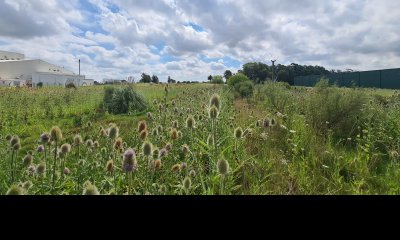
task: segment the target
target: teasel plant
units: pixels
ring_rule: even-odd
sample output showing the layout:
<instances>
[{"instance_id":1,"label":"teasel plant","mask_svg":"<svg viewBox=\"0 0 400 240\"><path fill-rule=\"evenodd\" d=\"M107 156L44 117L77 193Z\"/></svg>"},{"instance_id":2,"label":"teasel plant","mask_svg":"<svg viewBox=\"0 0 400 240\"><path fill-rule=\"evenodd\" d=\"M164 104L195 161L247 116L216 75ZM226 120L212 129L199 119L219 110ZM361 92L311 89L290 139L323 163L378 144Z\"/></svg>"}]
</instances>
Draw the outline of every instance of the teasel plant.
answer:
<instances>
[{"instance_id":1,"label":"teasel plant","mask_svg":"<svg viewBox=\"0 0 400 240\"><path fill-rule=\"evenodd\" d=\"M62 139L62 134L61 129L57 126L53 126L50 132L50 137L52 141L53 141L55 145L54 154L53 170L52 179L52 191L54 191L55 182L56 174L56 168L58 148L58 144Z\"/></svg>"},{"instance_id":2,"label":"teasel plant","mask_svg":"<svg viewBox=\"0 0 400 240\"><path fill-rule=\"evenodd\" d=\"M10 140L11 156L10 167L11 179L11 184L13 184L15 179L16 169L16 163L15 159L16 159L18 155L18 151L21 149L20 140L18 136L13 136Z\"/></svg>"}]
</instances>

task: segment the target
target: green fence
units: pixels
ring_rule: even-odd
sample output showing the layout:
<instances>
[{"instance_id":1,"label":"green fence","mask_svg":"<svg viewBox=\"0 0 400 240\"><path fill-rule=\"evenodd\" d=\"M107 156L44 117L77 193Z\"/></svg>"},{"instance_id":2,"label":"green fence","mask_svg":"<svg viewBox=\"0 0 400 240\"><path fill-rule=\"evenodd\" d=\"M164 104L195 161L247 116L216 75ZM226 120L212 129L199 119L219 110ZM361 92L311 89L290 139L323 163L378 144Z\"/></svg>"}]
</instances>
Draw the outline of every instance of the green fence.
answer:
<instances>
[{"instance_id":1,"label":"green fence","mask_svg":"<svg viewBox=\"0 0 400 240\"><path fill-rule=\"evenodd\" d=\"M300 76L294 78L294 85L299 86L305 86L310 87L315 86L315 84L323 78L328 79L330 84L335 84L340 87L351 87L353 86L358 87L375 88L396 89L400 89L400 68L395 69L390 69L370 71L357 72L335 73L327 75L322 75Z\"/></svg>"}]
</instances>

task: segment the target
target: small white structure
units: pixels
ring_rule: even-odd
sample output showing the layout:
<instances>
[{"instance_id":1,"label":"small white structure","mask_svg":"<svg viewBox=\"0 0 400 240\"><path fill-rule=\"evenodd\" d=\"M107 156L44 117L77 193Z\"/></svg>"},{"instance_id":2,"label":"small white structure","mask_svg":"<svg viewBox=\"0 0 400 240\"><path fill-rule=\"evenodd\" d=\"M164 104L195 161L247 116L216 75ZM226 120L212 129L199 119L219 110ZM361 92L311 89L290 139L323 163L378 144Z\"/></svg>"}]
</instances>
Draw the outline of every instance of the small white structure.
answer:
<instances>
[{"instance_id":1,"label":"small white structure","mask_svg":"<svg viewBox=\"0 0 400 240\"><path fill-rule=\"evenodd\" d=\"M93 85L94 81L89 79L85 80L85 75L77 75L70 71L50 63L40 60L25 60L24 55L22 54L3 51L0 51L0 86L31 86L36 87L40 82L44 86L65 86L70 83L74 83L76 86Z\"/></svg>"}]
</instances>

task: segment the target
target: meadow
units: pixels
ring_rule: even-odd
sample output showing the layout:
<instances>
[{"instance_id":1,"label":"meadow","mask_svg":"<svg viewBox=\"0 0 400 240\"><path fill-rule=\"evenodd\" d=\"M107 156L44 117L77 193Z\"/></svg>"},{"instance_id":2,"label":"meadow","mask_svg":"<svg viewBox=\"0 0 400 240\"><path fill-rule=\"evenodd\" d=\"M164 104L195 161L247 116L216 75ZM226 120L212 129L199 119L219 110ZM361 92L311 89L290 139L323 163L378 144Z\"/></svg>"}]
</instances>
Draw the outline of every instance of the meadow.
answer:
<instances>
[{"instance_id":1,"label":"meadow","mask_svg":"<svg viewBox=\"0 0 400 240\"><path fill-rule=\"evenodd\" d=\"M397 91L353 88L345 89L329 86L323 80L314 88L293 87L282 83L268 83L255 86L252 96L241 98L229 86L204 84L176 84L164 85L134 84L133 89L147 100L149 107L144 111L118 115L109 113L100 107L104 96L104 86L73 89L55 88L27 89L0 88L0 194L55 195L109 195L113 194L120 195L265 195L280 194L284 195L337 194L400 194L400 188L400 137L400 95Z\"/></svg>"}]
</instances>

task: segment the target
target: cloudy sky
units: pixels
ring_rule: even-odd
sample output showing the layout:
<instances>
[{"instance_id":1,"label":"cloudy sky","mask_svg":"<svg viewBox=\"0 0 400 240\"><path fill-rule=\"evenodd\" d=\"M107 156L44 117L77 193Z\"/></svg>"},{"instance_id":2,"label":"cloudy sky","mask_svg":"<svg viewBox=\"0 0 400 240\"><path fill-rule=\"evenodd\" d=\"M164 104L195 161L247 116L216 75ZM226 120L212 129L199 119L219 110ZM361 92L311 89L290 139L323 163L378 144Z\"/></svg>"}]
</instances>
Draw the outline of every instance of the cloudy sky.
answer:
<instances>
[{"instance_id":1,"label":"cloudy sky","mask_svg":"<svg viewBox=\"0 0 400 240\"><path fill-rule=\"evenodd\" d=\"M329 69L348 69L362 70L400 67L400 0L337 0L325 1L301 0L141 0L0 0L0 50L23 52L30 59L39 58L78 72L78 59L82 60L82 74L97 81L106 78L126 78L133 75L137 81L142 72L158 75L163 82L168 76L181 81L204 81L209 74L221 74L227 69L234 71L241 68L242 64L251 61L266 61L276 58L280 64L289 64L293 62L310 65L322 65Z\"/></svg>"}]
</instances>

